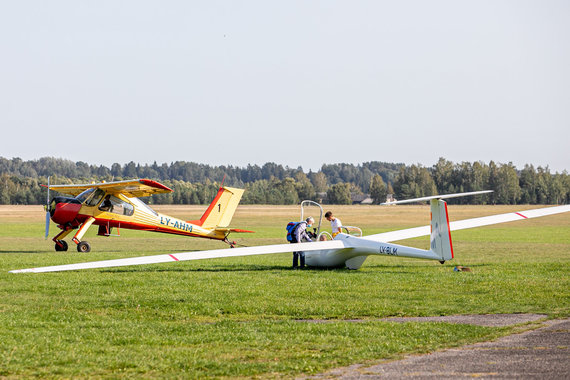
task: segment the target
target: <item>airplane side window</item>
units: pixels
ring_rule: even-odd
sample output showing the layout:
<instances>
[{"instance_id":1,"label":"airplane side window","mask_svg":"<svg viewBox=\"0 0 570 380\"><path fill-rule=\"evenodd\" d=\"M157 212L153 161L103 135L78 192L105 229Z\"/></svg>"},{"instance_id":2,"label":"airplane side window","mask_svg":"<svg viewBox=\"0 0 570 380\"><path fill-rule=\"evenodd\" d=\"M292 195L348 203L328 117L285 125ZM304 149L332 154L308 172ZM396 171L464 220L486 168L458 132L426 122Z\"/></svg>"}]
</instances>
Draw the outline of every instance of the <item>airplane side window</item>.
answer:
<instances>
[{"instance_id":1,"label":"airplane side window","mask_svg":"<svg viewBox=\"0 0 570 380\"><path fill-rule=\"evenodd\" d=\"M134 211L134 207L129 203L122 200L114 196L111 196L110 199L112 205L112 209L109 211L116 214L120 214L124 215L129 216L133 215Z\"/></svg>"},{"instance_id":2,"label":"airplane side window","mask_svg":"<svg viewBox=\"0 0 570 380\"><path fill-rule=\"evenodd\" d=\"M124 215L130 216L133 215L134 211L134 207L130 204L126 202L124 202Z\"/></svg>"},{"instance_id":3,"label":"airplane side window","mask_svg":"<svg viewBox=\"0 0 570 380\"><path fill-rule=\"evenodd\" d=\"M134 198L129 198L129 201L139 208L140 211L153 214L153 215L158 216L158 213L155 211L143 201L141 199L132 197Z\"/></svg>"}]
</instances>

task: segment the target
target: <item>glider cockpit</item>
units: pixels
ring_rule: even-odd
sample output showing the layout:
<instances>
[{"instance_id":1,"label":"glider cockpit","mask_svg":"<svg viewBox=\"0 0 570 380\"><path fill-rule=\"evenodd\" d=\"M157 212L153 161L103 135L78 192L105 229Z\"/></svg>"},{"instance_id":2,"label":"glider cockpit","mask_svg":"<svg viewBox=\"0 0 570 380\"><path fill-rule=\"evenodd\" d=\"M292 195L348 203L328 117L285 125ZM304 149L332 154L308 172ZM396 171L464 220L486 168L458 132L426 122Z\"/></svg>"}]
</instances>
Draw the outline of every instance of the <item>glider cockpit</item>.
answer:
<instances>
[{"instance_id":1,"label":"glider cockpit","mask_svg":"<svg viewBox=\"0 0 570 380\"><path fill-rule=\"evenodd\" d=\"M317 215L318 213L319 217L318 218L314 216L312 217L315 219L316 225L310 235L318 241L324 241L333 240L332 234L326 231L321 231L321 228L324 214L322 206L318 203L314 201L309 200L305 200L301 202L301 221L305 219L305 215L309 216L312 214ZM362 230L358 227L352 226L341 226L341 230L344 234L352 236L361 237L363 236Z\"/></svg>"}]
</instances>

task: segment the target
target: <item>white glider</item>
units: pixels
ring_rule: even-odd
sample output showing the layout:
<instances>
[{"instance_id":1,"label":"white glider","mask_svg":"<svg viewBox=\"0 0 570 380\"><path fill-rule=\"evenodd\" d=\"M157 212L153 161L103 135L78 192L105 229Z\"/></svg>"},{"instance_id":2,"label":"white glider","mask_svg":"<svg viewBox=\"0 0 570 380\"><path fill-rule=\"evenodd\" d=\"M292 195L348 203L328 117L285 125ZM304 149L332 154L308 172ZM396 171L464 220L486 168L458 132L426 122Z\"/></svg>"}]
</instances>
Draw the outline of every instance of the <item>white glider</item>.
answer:
<instances>
[{"instance_id":1,"label":"white glider","mask_svg":"<svg viewBox=\"0 0 570 380\"><path fill-rule=\"evenodd\" d=\"M443 263L454 257L450 231L452 231L551 215L570 211L570 205L542 208L450 222L448 217L447 204L442 199L468 195L482 194L489 191L479 192L434 196L395 202L404 203L430 200L431 222L429 226L425 226L365 236L354 236L347 233L341 233L332 240L306 243L283 244L178 253L90 262L15 270L10 273L37 273L126 266L229 257L270 254L297 251L304 251L306 255L306 265L316 267L346 267L358 270L369 255L383 255L436 260ZM399 240L430 235L430 249L426 250L390 243Z\"/></svg>"}]
</instances>

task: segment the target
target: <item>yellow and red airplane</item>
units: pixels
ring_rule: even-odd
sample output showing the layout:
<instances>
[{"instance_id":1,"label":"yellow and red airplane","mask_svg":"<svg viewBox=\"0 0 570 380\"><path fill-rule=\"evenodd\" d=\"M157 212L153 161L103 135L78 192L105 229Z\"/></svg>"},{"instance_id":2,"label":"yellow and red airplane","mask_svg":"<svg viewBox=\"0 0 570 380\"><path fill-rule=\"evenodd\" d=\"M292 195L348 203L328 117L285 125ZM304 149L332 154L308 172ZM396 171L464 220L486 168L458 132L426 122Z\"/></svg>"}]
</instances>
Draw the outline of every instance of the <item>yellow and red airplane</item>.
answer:
<instances>
[{"instance_id":1,"label":"yellow and red airplane","mask_svg":"<svg viewBox=\"0 0 570 380\"><path fill-rule=\"evenodd\" d=\"M67 251L68 245L64 238L73 231L77 230L71 240L77 245L77 252L91 252L90 243L81 239L91 225L98 225L98 236L110 236L113 228L123 228L221 240L233 247L235 243L228 240L228 235L232 232L254 232L228 227L240 200L244 190L230 187L221 187L212 202L199 220L185 221L156 212L138 198L160 193L166 193L174 191L159 182L147 179L132 180L72 185L48 185L48 203L46 207L46 239L49 233L49 219L56 223L62 231L53 238L56 251ZM49 203L49 190L53 190L73 197L56 196Z\"/></svg>"}]
</instances>

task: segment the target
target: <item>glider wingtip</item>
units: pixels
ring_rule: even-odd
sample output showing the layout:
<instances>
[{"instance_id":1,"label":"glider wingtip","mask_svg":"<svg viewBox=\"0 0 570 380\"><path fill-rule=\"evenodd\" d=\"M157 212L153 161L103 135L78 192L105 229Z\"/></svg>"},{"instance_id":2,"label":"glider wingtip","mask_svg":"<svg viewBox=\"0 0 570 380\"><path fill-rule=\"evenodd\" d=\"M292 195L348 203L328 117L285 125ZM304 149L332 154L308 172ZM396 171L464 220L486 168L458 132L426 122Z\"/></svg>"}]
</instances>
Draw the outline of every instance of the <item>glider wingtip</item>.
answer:
<instances>
[{"instance_id":1,"label":"glider wingtip","mask_svg":"<svg viewBox=\"0 0 570 380\"><path fill-rule=\"evenodd\" d=\"M8 272L10 273L34 273L35 271L35 269L20 269L18 270L12 270Z\"/></svg>"}]
</instances>

